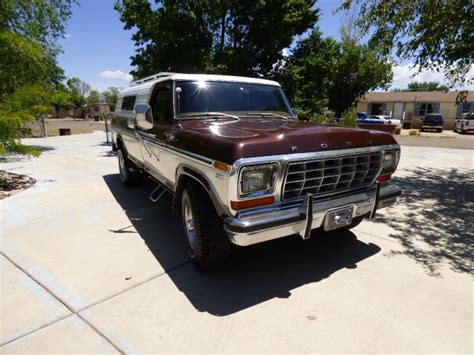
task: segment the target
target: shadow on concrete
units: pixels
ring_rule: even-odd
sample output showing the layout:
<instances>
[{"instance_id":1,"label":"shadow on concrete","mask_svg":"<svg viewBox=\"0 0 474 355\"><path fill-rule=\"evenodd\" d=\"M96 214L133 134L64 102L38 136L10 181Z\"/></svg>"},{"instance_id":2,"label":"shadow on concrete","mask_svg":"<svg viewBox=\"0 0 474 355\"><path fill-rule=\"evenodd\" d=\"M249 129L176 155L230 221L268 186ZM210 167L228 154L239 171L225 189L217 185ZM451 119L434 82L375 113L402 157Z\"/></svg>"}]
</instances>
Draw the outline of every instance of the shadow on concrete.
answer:
<instances>
[{"instance_id":1,"label":"shadow on concrete","mask_svg":"<svg viewBox=\"0 0 474 355\"><path fill-rule=\"evenodd\" d=\"M442 264L448 264L453 271L460 272L471 272L472 258L474 254L473 244L474 240L474 176L471 169L453 169L418 168L408 170L404 176L397 178L395 183L402 188L403 193L399 198L398 203L378 216L374 221L378 223L384 223L397 231L389 236L400 241L404 251L391 251L388 256L404 254L412 258L426 269L429 275L441 277L440 268ZM397 206L401 206L408 212L398 213ZM470 154L466 155L466 163L469 164Z\"/></svg>"},{"instance_id":2,"label":"shadow on concrete","mask_svg":"<svg viewBox=\"0 0 474 355\"><path fill-rule=\"evenodd\" d=\"M376 245L359 241L352 232L334 232L323 236L317 235L306 241L294 236L244 248L235 247L230 262L220 270L211 272L200 272L190 263L185 249L180 218L171 211L172 197L168 195L155 204L148 200L148 194L155 188L152 182L146 182L137 188L129 189L122 186L118 175L105 175L104 179L111 192L125 211L133 226L163 268L168 271L168 275L182 293L183 292L197 310L219 316L231 314L242 310L276 297L287 298L292 290L306 284L317 282L329 277L334 273L343 268L355 269L357 263L379 252L380 248ZM121 230L114 231L118 235L128 231L131 226L124 226Z\"/></svg>"}]
</instances>

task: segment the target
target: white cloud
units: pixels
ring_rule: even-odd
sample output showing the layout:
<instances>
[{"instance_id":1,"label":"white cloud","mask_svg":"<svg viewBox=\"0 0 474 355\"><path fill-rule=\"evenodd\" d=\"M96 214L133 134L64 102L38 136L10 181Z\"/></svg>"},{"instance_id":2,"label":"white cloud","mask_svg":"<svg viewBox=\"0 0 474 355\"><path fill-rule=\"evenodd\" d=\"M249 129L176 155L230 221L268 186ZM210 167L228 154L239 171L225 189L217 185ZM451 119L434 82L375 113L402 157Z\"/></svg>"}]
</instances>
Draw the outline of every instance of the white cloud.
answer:
<instances>
[{"instance_id":1,"label":"white cloud","mask_svg":"<svg viewBox=\"0 0 474 355\"><path fill-rule=\"evenodd\" d=\"M397 65L393 66L393 80L391 88L406 88L410 82L434 81L439 82L443 84L448 84L445 79L443 71L438 72L434 70L429 70L425 69L413 76L417 71L412 62L407 64ZM472 84L467 86L459 89L474 90L474 83L470 83ZM472 66L468 74L468 77L474 77L474 66Z\"/></svg>"},{"instance_id":2,"label":"white cloud","mask_svg":"<svg viewBox=\"0 0 474 355\"><path fill-rule=\"evenodd\" d=\"M68 33L67 32L64 36L64 38L67 38L65 39L70 38L72 37L72 34Z\"/></svg>"},{"instance_id":3,"label":"white cloud","mask_svg":"<svg viewBox=\"0 0 474 355\"><path fill-rule=\"evenodd\" d=\"M132 75L123 72L119 70L114 71L108 70L106 70L96 75L102 78L109 79L118 79L123 80L128 82L132 80L133 79Z\"/></svg>"},{"instance_id":4,"label":"white cloud","mask_svg":"<svg viewBox=\"0 0 474 355\"><path fill-rule=\"evenodd\" d=\"M284 48L282 51L283 58L284 56L285 58L289 56L290 54L290 48Z\"/></svg>"}]
</instances>

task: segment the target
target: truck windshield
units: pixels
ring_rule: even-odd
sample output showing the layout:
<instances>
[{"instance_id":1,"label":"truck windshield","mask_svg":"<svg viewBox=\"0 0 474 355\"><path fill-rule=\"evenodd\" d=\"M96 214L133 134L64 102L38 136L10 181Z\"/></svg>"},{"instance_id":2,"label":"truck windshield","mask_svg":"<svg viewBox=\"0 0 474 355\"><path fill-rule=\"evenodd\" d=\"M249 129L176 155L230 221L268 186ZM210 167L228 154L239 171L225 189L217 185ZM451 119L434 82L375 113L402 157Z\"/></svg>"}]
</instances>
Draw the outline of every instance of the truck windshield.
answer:
<instances>
[{"instance_id":1,"label":"truck windshield","mask_svg":"<svg viewBox=\"0 0 474 355\"><path fill-rule=\"evenodd\" d=\"M277 117L282 116L290 118L294 116L287 99L280 87L268 85L231 82L195 81L177 81L176 88L178 93L177 104L177 118L197 118L201 112L205 116L210 116L205 113L224 113L239 116L246 116L259 118L264 117Z\"/></svg>"}]
</instances>

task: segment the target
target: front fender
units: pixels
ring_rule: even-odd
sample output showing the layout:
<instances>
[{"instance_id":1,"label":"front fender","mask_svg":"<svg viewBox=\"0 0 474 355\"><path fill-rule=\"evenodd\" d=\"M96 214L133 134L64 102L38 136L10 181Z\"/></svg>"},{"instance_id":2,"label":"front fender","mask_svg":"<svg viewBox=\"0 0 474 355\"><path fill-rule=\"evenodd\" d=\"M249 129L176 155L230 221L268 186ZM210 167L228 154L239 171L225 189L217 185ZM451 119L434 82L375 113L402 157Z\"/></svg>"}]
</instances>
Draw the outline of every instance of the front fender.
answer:
<instances>
[{"instance_id":1,"label":"front fender","mask_svg":"<svg viewBox=\"0 0 474 355\"><path fill-rule=\"evenodd\" d=\"M214 186L207 176L201 172L197 169L188 165L183 164L178 167L176 171L176 183L175 194L173 204L173 208L175 207L177 202L181 198L181 194L183 186L188 179L191 179L196 182L200 184L205 190L208 194L219 216L223 218L231 215L231 214L228 208L222 200Z\"/></svg>"}]
</instances>

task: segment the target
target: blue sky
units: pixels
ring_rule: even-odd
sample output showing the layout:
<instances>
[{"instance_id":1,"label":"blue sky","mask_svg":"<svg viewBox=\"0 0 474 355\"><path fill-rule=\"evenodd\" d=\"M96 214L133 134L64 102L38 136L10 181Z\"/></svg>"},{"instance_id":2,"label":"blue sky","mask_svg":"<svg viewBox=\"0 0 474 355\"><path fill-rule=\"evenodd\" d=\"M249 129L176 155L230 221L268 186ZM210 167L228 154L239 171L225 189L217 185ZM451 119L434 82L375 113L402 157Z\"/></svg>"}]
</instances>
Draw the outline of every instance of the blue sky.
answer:
<instances>
[{"instance_id":1,"label":"blue sky","mask_svg":"<svg viewBox=\"0 0 474 355\"><path fill-rule=\"evenodd\" d=\"M74 7L73 14L66 27L66 37L60 41L64 52L58 59L59 63L65 70L67 77L78 77L90 84L93 88L102 91L111 86L126 87L130 78L129 71L133 69L130 64L130 58L134 53L134 44L131 39L132 31L124 30L118 14L113 8L115 0L80 0L81 5ZM327 37L331 36L339 39L339 29L341 22L341 13L334 14L334 10L339 6L340 0L319 0L315 5L321 9L321 17L318 24L323 33ZM410 80L410 63L406 62L394 67L394 87L405 87ZM424 72L414 79L419 80L429 80L444 81L439 73Z\"/></svg>"}]
</instances>

